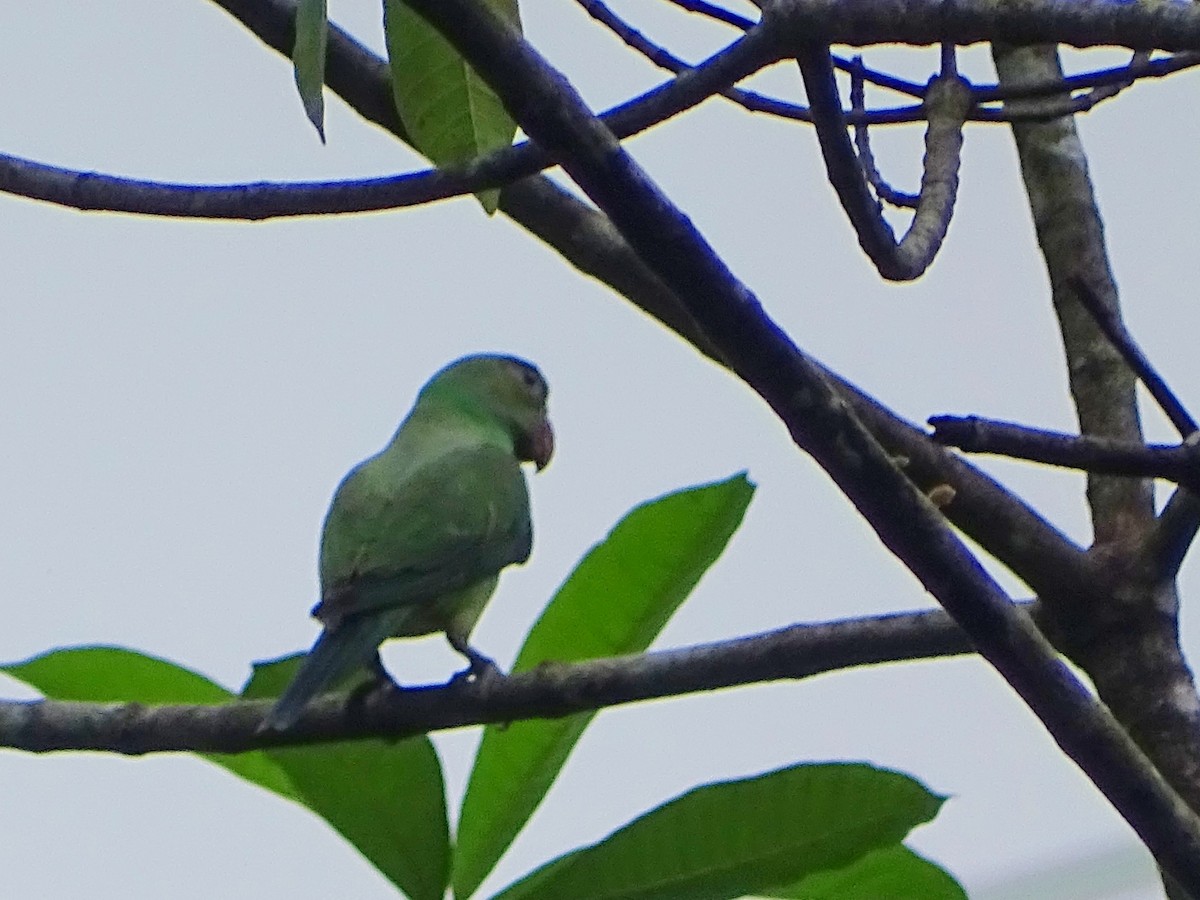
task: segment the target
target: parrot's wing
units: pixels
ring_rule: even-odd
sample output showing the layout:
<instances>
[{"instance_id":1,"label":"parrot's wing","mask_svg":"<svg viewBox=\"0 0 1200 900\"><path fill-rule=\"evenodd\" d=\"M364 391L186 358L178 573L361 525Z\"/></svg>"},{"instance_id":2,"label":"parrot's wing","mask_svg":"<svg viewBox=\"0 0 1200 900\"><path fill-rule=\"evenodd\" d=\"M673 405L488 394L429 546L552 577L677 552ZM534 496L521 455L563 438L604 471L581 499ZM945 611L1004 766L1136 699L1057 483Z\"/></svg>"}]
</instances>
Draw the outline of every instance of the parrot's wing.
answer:
<instances>
[{"instance_id":1,"label":"parrot's wing","mask_svg":"<svg viewBox=\"0 0 1200 900\"><path fill-rule=\"evenodd\" d=\"M495 575L505 566L528 559L532 539L527 489L523 473L511 452L502 447L481 444L450 451L413 470L397 483L387 477L386 460L368 462L349 476L336 495L324 528L321 565L323 596L313 614L329 627L363 613L426 603Z\"/></svg>"}]
</instances>

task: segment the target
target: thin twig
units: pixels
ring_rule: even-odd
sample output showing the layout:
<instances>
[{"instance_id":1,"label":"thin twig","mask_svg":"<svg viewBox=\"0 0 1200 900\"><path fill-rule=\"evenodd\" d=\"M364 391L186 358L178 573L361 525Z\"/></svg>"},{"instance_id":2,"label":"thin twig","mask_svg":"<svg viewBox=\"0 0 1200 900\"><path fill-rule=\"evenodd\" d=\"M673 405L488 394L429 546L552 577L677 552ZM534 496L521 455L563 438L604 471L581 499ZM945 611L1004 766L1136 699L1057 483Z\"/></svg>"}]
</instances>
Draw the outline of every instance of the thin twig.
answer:
<instances>
[{"instance_id":1,"label":"thin twig","mask_svg":"<svg viewBox=\"0 0 1200 900\"><path fill-rule=\"evenodd\" d=\"M692 70L692 65L676 56L664 47L653 42L618 16L601 0L575 0L585 11L608 29L628 46L658 67L676 74ZM758 112L798 121L811 121L811 115L805 107L772 98L755 91L730 86L719 93L751 112Z\"/></svg>"},{"instance_id":2,"label":"thin twig","mask_svg":"<svg viewBox=\"0 0 1200 900\"><path fill-rule=\"evenodd\" d=\"M860 122L855 122L853 128L855 146L862 169L876 195L884 202L897 207L912 209L916 207L919 199L918 195L900 191L892 187L882 176L878 169L871 146L868 126ZM860 66L850 69L851 86L850 93L852 114L865 114L865 88ZM853 62L861 64L862 56L856 56Z\"/></svg>"},{"instance_id":3,"label":"thin twig","mask_svg":"<svg viewBox=\"0 0 1200 900\"><path fill-rule=\"evenodd\" d=\"M1014 423L976 417L936 416L929 419L934 441L972 453L991 454L1099 474L1165 479L1194 488L1200 487L1200 447L1191 445L1137 444L1108 438L1075 435L1032 428Z\"/></svg>"},{"instance_id":4,"label":"thin twig","mask_svg":"<svg viewBox=\"0 0 1200 900\"><path fill-rule=\"evenodd\" d=\"M1197 431L1196 422L1173 391L1169 387L1129 332L1119 315L1100 299L1099 295L1085 279L1077 277L1070 280L1069 285L1076 293L1080 302L1127 364L1144 385L1183 438L1187 438Z\"/></svg>"},{"instance_id":5,"label":"thin twig","mask_svg":"<svg viewBox=\"0 0 1200 900\"><path fill-rule=\"evenodd\" d=\"M702 15L713 20L734 26L744 31L756 25L754 21L703 0L666 0L670 3L686 11Z\"/></svg>"},{"instance_id":6,"label":"thin twig","mask_svg":"<svg viewBox=\"0 0 1200 900\"><path fill-rule=\"evenodd\" d=\"M1117 85L1126 86L1135 81L1147 78L1159 78L1200 65L1200 52L1184 52L1154 59L1137 52L1129 64L1090 71L1060 78L1020 85L1005 86L999 85L979 85L974 88L975 98L978 103L986 103L1037 98L1107 85Z\"/></svg>"},{"instance_id":7,"label":"thin twig","mask_svg":"<svg viewBox=\"0 0 1200 900\"><path fill-rule=\"evenodd\" d=\"M156 182L61 168L0 153L0 191L84 210L100 210L185 218L227 218L253 220L302 215L339 214L401 208L511 184L553 164L548 154L529 141L454 166L379 178L334 182L249 183L222 185L202 185ZM642 131L698 103L771 60L761 39L748 43L744 37L678 77L605 113L603 118L615 135L625 137Z\"/></svg>"},{"instance_id":8,"label":"thin twig","mask_svg":"<svg viewBox=\"0 0 1200 900\"><path fill-rule=\"evenodd\" d=\"M926 151L916 212L908 230L898 243L877 202L849 137L828 50L822 46L802 46L796 55L814 116L814 123L829 178L865 252L883 277L899 281L916 279L928 268L945 238L957 193L964 118L971 106L969 85L956 75L940 76L932 81L926 95L927 118Z\"/></svg>"}]
</instances>

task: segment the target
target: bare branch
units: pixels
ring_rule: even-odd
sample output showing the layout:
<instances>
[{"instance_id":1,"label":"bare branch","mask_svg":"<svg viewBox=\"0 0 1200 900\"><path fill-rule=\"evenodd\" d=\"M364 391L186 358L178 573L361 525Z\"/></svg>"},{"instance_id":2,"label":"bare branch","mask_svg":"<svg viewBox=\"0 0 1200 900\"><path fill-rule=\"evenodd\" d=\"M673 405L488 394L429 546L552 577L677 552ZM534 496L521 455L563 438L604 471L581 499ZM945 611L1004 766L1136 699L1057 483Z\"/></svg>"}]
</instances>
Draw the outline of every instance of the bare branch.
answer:
<instances>
[{"instance_id":1,"label":"bare branch","mask_svg":"<svg viewBox=\"0 0 1200 900\"><path fill-rule=\"evenodd\" d=\"M1081 303L1136 376L1140 379L1183 438L1188 438L1198 430L1196 422L1141 349L1124 324L1115 308L1102 302L1097 292L1082 278L1074 278L1070 283Z\"/></svg>"},{"instance_id":2,"label":"bare branch","mask_svg":"<svg viewBox=\"0 0 1200 900\"><path fill-rule=\"evenodd\" d=\"M1039 245L1048 271L1065 354L1070 389L1083 435L1103 436L1135 444L1144 443L1136 406L1134 375L1082 305L1074 285L1082 279L1116 311L1119 301L1104 241L1103 227L1086 162L1086 155L1073 120L1061 119L1038 124L1014 123L1013 129ZM1088 478L1087 494L1096 542L1136 542L1154 520L1150 483L1099 475ZM1043 82L1063 75L1057 56L1051 49L998 47L992 52L1002 81L1008 83ZM1018 110L1040 107L1040 101L1013 101Z\"/></svg>"},{"instance_id":3,"label":"bare branch","mask_svg":"<svg viewBox=\"0 0 1200 900\"><path fill-rule=\"evenodd\" d=\"M1081 89L1108 86L1123 87L1143 78L1159 78L1200 65L1200 53L1190 52L1165 57L1153 58L1142 52L1137 52L1129 64L1058 78L1053 77L1021 84L1000 84L989 86L976 86L973 91L977 103L985 103L1008 100L1031 99L1056 95Z\"/></svg>"},{"instance_id":4,"label":"bare branch","mask_svg":"<svg viewBox=\"0 0 1200 900\"><path fill-rule=\"evenodd\" d=\"M922 46L951 41L959 46L983 42L1001 42L1021 46L1056 43L1077 47L1120 46L1131 50L1200 51L1200 9L1189 3L1114 3L1109 0L1028 0L1019 4L998 4L990 0L956 0L951 5L937 0L859 0L852 4L831 0L755 0L763 11L763 23L778 21L784 32L779 38L794 47L808 43L841 44L853 46L894 43Z\"/></svg>"},{"instance_id":5,"label":"bare branch","mask_svg":"<svg viewBox=\"0 0 1200 900\"><path fill-rule=\"evenodd\" d=\"M267 745L295 745L371 736L399 737L464 726L553 717L644 700L787 679L798 680L828 671L881 663L973 653L969 640L942 610L931 610L867 618L799 625L733 640L674 650L569 664L554 663L488 683L486 690L464 682L368 694L363 703L346 704L344 695L330 695L311 704L303 718L287 733L257 734L256 729L270 705L267 701L218 706L155 706L49 701L0 703L0 746L29 751L94 750L133 754L171 750L234 753Z\"/></svg>"},{"instance_id":6,"label":"bare branch","mask_svg":"<svg viewBox=\"0 0 1200 900\"><path fill-rule=\"evenodd\" d=\"M1200 486L1200 445L1141 445L1105 438L1073 435L1031 428L1017 424L975 417L936 416L928 420L934 429L933 440L972 453L986 453L1084 471L1130 477L1161 478L1187 485L1194 490Z\"/></svg>"},{"instance_id":7,"label":"bare branch","mask_svg":"<svg viewBox=\"0 0 1200 900\"><path fill-rule=\"evenodd\" d=\"M722 22L747 31L755 22L716 5L699 0L667 0L672 4L684 10L702 15L716 21Z\"/></svg>"},{"instance_id":8,"label":"bare branch","mask_svg":"<svg viewBox=\"0 0 1200 900\"><path fill-rule=\"evenodd\" d=\"M1143 565L1149 570L1158 573L1162 580L1169 581L1176 577L1200 529L1200 496L1188 490L1180 489L1175 492L1165 506L1154 527L1146 536L1138 552Z\"/></svg>"},{"instance_id":9,"label":"bare branch","mask_svg":"<svg viewBox=\"0 0 1200 900\"><path fill-rule=\"evenodd\" d=\"M914 216L907 233L898 243L867 183L863 170L846 131L846 124L828 51L822 46L805 45L797 54L828 176L853 226L861 246L883 277L896 281L912 280L923 274L940 248L950 221L957 192L964 118L971 105L969 85L955 74L932 80L925 99L928 122L924 167Z\"/></svg>"},{"instance_id":10,"label":"bare branch","mask_svg":"<svg viewBox=\"0 0 1200 900\"><path fill-rule=\"evenodd\" d=\"M554 164L544 152L530 142L484 155L462 165L380 178L335 182L211 185L179 184L137 180L64 169L0 154L0 191L86 210L102 210L166 216L260 220L275 217L360 212L406 207L510 184ZM681 76L607 112L604 119L621 138L643 131L695 105L772 59L761 40L752 45L741 39Z\"/></svg>"},{"instance_id":11,"label":"bare branch","mask_svg":"<svg viewBox=\"0 0 1200 900\"><path fill-rule=\"evenodd\" d=\"M673 54L664 47L651 41L615 14L600 0L575 0L580 6L632 49L660 68L678 74L689 70L693 66ZM780 117L802 121L811 121L811 116L806 108L775 99L754 91L731 87L721 91L721 95L750 111L766 113Z\"/></svg>"},{"instance_id":12,"label":"bare branch","mask_svg":"<svg viewBox=\"0 0 1200 900\"><path fill-rule=\"evenodd\" d=\"M508 185L552 165L537 148L526 144L488 154L463 165L378 178L329 182L249 183L218 185L166 183L61 168L10 155L0 155L0 191L84 210L101 210L176 217L259 220L276 217L364 212L405 207ZM624 137L640 132L720 92L749 110L810 122L812 113L805 107L728 86L710 88L702 78L678 90L678 80L625 103L604 114L615 134ZM725 50L694 68L628 29L596 0L579 0L639 50L675 73L702 71L721 58ZM346 58L352 56L360 67L365 52L350 36L332 26L330 40L329 82L332 87L351 73ZM925 119L924 105L887 110L851 110L847 122L888 124ZM1103 77L1116 79L1118 72L1124 73L1123 85L1142 74L1164 74L1200 60L1144 60L1119 70L1107 70ZM911 91L911 84L869 71L859 65L857 76L899 90ZM373 98L373 117L403 136L392 109L379 110L379 98ZM982 88L981 96L994 100L1005 92ZM987 120L1004 120L1003 112L985 111ZM227 0L225 7L238 11L247 4ZM278 31L275 22L258 11L258 17ZM838 60L838 64L849 69L855 64ZM1082 75L1072 83L1083 84Z\"/></svg>"},{"instance_id":13,"label":"bare branch","mask_svg":"<svg viewBox=\"0 0 1200 900\"><path fill-rule=\"evenodd\" d=\"M850 95L851 99L851 115L855 116L855 120L848 119L853 125L855 147L862 170L876 196L884 202L897 207L912 209L916 207L919 201L919 196L894 189L883 178L877 167L870 142L869 129L866 124L858 119L866 113L865 102L865 80L862 73L862 56L857 56L854 60L855 65L850 69L851 83Z\"/></svg>"}]
</instances>

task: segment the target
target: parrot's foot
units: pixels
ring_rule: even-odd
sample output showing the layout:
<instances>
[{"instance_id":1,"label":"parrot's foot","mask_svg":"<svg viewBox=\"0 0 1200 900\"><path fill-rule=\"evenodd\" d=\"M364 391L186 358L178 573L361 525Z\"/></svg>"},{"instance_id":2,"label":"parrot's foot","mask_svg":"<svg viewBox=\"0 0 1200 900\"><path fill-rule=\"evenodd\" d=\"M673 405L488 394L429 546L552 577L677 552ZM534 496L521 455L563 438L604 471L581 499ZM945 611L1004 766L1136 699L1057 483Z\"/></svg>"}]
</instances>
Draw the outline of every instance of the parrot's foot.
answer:
<instances>
[{"instance_id":1,"label":"parrot's foot","mask_svg":"<svg viewBox=\"0 0 1200 900\"><path fill-rule=\"evenodd\" d=\"M463 682L473 683L485 690L492 683L506 676L493 660L471 647L464 634L448 628L446 635L448 641L453 649L468 659L469 665L467 669L456 674L451 680L451 685Z\"/></svg>"},{"instance_id":2,"label":"parrot's foot","mask_svg":"<svg viewBox=\"0 0 1200 900\"><path fill-rule=\"evenodd\" d=\"M397 684L383 665L378 653L376 653L367 667L367 677L350 690L346 700L346 706L348 710L355 714L359 713L368 698L374 695L402 691L401 685Z\"/></svg>"},{"instance_id":3,"label":"parrot's foot","mask_svg":"<svg viewBox=\"0 0 1200 900\"><path fill-rule=\"evenodd\" d=\"M467 655L469 660L468 668L456 673L451 680L451 684L467 683L475 685L484 692L493 684L505 678L504 673L493 660L471 649Z\"/></svg>"}]
</instances>

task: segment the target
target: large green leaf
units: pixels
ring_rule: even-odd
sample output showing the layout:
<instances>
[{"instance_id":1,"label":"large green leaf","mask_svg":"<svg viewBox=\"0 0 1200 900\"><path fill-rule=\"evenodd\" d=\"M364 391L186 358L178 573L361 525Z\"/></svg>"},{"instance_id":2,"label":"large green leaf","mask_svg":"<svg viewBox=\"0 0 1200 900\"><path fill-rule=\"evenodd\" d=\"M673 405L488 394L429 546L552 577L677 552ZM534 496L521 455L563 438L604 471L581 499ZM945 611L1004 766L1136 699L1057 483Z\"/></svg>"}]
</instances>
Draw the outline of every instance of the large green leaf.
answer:
<instances>
[{"instance_id":1,"label":"large green leaf","mask_svg":"<svg viewBox=\"0 0 1200 900\"><path fill-rule=\"evenodd\" d=\"M442 35L400 0L384 0L384 20L394 99L401 120L416 149L438 166L464 161L511 143L517 125L507 112L499 99ZM486 0L497 14L520 29L518 0ZM489 190L476 195L490 215L498 205L499 190Z\"/></svg>"},{"instance_id":2,"label":"large green leaf","mask_svg":"<svg viewBox=\"0 0 1200 900\"><path fill-rule=\"evenodd\" d=\"M330 824L412 900L442 900L449 878L451 851L441 763L430 739L423 735L400 741L366 740L267 751L267 755L288 777L304 803ZM242 694L248 699L278 696L290 681L303 655L255 666L254 674Z\"/></svg>"},{"instance_id":3,"label":"large green leaf","mask_svg":"<svg viewBox=\"0 0 1200 900\"><path fill-rule=\"evenodd\" d=\"M292 55L295 82L307 116L316 129L323 143L325 139L323 116L324 112L323 93L328 29L326 0L298 0L295 19L295 36Z\"/></svg>"},{"instance_id":4,"label":"large green leaf","mask_svg":"<svg viewBox=\"0 0 1200 900\"><path fill-rule=\"evenodd\" d=\"M873 851L897 845L912 828L933 818L944 800L908 776L858 763L798 765L748 779L699 787L643 815L596 844L558 858L498 895L505 900L699 900L724 900L761 892L819 872L842 869Z\"/></svg>"},{"instance_id":5,"label":"large green leaf","mask_svg":"<svg viewBox=\"0 0 1200 900\"><path fill-rule=\"evenodd\" d=\"M47 698L63 700L105 702L135 702L149 704L221 704L237 699L234 694L201 675L170 662L122 648L107 646L89 646L63 649L49 652L19 663L0 666L0 670L40 691ZM284 772L261 751L252 751L234 755L199 754L205 759L253 783L293 800L299 797Z\"/></svg>"},{"instance_id":6,"label":"large green leaf","mask_svg":"<svg viewBox=\"0 0 1200 900\"><path fill-rule=\"evenodd\" d=\"M762 892L760 896L782 900L928 900L967 900L967 894L952 876L935 864L913 852L901 843L871 852L844 868L816 873L784 889Z\"/></svg>"},{"instance_id":7,"label":"large green leaf","mask_svg":"<svg viewBox=\"0 0 1200 900\"><path fill-rule=\"evenodd\" d=\"M670 494L635 508L576 567L533 627L516 661L514 671L528 670L546 661L566 662L644 651L722 551L741 521L754 489L744 473L726 480ZM593 714L587 713L551 721L524 721L486 729L469 782L460 817L454 875L455 896L463 899L473 894L541 802Z\"/></svg>"}]
</instances>

